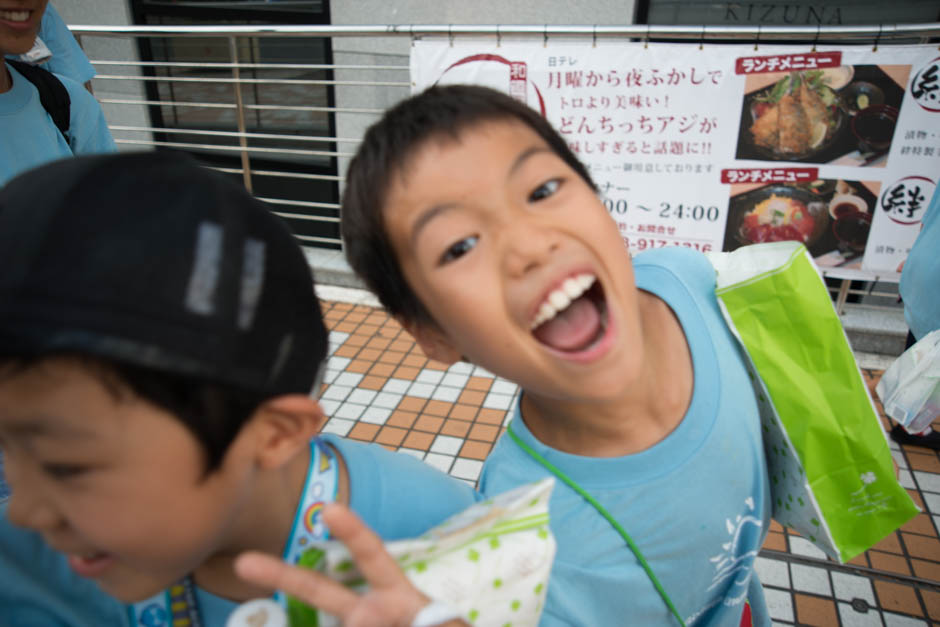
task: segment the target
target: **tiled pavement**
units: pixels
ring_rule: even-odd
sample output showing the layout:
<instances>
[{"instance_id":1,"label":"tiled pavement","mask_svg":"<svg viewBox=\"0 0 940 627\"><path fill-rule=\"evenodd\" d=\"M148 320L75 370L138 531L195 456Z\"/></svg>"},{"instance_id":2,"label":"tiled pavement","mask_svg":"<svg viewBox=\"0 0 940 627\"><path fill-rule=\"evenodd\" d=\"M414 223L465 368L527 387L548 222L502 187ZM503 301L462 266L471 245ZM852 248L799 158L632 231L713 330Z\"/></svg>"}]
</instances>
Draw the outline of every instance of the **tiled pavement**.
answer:
<instances>
[{"instance_id":1,"label":"tiled pavement","mask_svg":"<svg viewBox=\"0 0 940 627\"><path fill-rule=\"evenodd\" d=\"M484 459L504 426L518 388L512 384L470 364L447 365L428 359L405 330L358 290L324 287L319 290L332 344L321 401L330 418L324 430L410 454L471 484L477 480ZM900 480L924 512L872 549L843 566L826 558L821 552L800 536L774 522L757 564L775 625L910 627L940 624L940 542L937 531L940 521L940 458L934 450L892 445L892 451L900 470ZM881 371L862 370L873 390Z\"/></svg>"}]
</instances>

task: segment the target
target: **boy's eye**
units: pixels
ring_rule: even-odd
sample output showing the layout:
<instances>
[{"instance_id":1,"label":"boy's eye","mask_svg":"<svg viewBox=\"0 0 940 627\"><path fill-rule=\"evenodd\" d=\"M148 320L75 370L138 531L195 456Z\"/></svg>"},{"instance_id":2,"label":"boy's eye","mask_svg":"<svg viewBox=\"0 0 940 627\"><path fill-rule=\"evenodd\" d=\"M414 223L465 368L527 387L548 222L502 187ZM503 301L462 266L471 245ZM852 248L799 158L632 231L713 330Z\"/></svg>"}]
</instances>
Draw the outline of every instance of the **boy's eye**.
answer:
<instances>
[{"instance_id":1,"label":"boy's eye","mask_svg":"<svg viewBox=\"0 0 940 627\"><path fill-rule=\"evenodd\" d=\"M532 202L542 200L556 193L562 182L558 179L553 179L544 183L538 187L530 194L529 201Z\"/></svg>"},{"instance_id":2,"label":"boy's eye","mask_svg":"<svg viewBox=\"0 0 940 627\"><path fill-rule=\"evenodd\" d=\"M44 472L55 479L68 479L76 477L86 472L87 468L83 466L68 464L48 463L43 465Z\"/></svg>"},{"instance_id":3,"label":"boy's eye","mask_svg":"<svg viewBox=\"0 0 940 627\"><path fill-rule=\"evenodd\" d=\"M460 240L449 247L441 257L439 263L442 265L453 261L464 255L472 249L476 244L478 240L478 236L471 236Z\"/></svg>"}]
</instances>

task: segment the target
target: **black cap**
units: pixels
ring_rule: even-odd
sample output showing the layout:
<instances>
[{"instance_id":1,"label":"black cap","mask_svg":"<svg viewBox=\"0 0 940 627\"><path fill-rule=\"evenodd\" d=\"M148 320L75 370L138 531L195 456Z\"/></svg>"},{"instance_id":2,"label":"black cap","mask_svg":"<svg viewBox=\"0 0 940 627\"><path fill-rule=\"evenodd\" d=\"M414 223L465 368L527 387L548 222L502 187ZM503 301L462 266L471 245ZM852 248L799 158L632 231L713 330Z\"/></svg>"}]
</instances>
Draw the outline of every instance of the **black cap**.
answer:
<instances>
[{"instance_id":1,"label":"black cap","mask_svg":"<svg viewBox=\"0 0 940 627\"><path fill-rule=\"evenodd\" d=\"M0 192L0 354L35 356L59 353L85 354L224 384L264 394L309 393L326 352L327 337L310 269L301 249L282 221L241 185L179 153L151 152L69 158L33 169L11 180Z\"/></svg>"}]
</instances>

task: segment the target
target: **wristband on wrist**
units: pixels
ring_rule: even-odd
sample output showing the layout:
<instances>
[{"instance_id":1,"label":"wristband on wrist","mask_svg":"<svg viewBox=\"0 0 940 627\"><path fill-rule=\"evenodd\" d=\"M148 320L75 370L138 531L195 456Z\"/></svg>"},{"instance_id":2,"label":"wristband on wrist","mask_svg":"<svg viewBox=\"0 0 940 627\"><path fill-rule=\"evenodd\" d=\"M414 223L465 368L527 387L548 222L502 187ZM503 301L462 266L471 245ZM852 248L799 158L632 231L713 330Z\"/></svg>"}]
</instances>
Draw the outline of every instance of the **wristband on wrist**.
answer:
<instances>
[{"instance_id":1,"label":"wristband on wrist","mask_svg":"<svg viewBox=\"0 0 940 627\"><path fill-rule=\"evenodd\" d=\"M432 600L429 604L422 608L413 619L411 627L432 627L448 621L462 618L461 614L451 606L443 602Z\"/></svg>"}]
</instances>

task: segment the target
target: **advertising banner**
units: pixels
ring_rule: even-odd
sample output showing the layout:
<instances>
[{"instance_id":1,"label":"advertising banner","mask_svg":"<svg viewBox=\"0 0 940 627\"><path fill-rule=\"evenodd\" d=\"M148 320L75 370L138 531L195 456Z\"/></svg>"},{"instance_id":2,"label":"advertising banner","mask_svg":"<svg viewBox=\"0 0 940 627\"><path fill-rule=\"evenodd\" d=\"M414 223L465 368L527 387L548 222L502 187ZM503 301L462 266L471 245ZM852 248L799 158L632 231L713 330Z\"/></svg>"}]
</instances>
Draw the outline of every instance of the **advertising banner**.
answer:
<instances>
[{"instance_id":1,"label":"advertising banner","mask_svg":"<svg viewBox=\"0 0 940 627\"><path fill-rule=\"evenodd\" d=\"M822 46L659 44L601 41L458 39L417 39L411 51L412 88L417 92L435 83L477 83L503 90L544 114L589 169L631 252L675 244L704 251L729 251L751 243L790 240L802 242L824 272L838 276L894 278L920 229L920 221L940 177L940 50L934 45L902 46Z\"/></svg>"}]
</instances>

